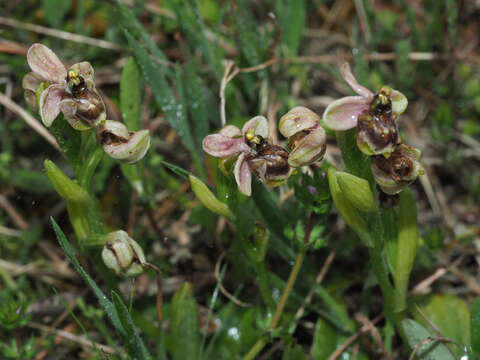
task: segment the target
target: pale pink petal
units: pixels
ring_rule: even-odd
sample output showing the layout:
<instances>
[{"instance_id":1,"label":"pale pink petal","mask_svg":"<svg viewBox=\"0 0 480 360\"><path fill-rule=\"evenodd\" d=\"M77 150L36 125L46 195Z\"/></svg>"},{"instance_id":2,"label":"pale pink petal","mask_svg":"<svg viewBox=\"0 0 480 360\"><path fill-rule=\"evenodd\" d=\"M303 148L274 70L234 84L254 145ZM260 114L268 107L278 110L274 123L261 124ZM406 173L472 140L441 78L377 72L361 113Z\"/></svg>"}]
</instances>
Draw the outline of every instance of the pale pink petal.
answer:
<instances>
[{"instance_id":1,"label":"pale pink petal","mask_svg":"<svg viewBox=\"0 0 480 360\"><path fill-rule=\"evenodd\" d=\"M234 175L240 192L248 196L252 195L251 194L251 183L252 179L250 169L246 160L245 153L242 153L238 158L235 165L234 171Z\"/></svg>"},{"instance_id":2,"label":"pale pink petal","mask_svg":"<svg viewBox=\"0 0 480 360\"><path fill-rule=\"evenodd\" d=\"M42 121L46 127L50 127L53 122L58 115L60 111L60 103L62 99L65 94L64 86L57 84L52 84L46 89L41 94L39 102L40 114Z\"/></svg>"},{"instance_id":3,"label":"pale pink petal","mask_svg":"<svg viewBox=\"0 0 480 360\"><path fill-rule=\"evenodd\" d=\"M27 60L30 67L35 73L46 80L56 83L59 83L65 79L67 75L65 67L53 51L44 45L36 43L30 47L27 53Z\"/></svg>"},{"instance_id":4,"label":"pale pink petal","mask_svg":"<svg viewBox=\"0 0 480 360\"><path fill-rule=\"evenodd\" d=\"M207 135L203 140L202 145L204 151L213 156L222 158L232 156L237 154L244 150L246 146L242 138L238 138L234 139L227 136L222 135L218 134Z\"/></svg>"},{"instance_id":5,"label":"pale pink petal","mask_svg":"<svg viewBox=\"0 0 480 360\"><path fill-rule=\"evenodd\" d=\"M353 128L357 125L357 121L358 115L368 109L369 99L359 96L349 96L336 100L327 107L323 114L323 124L328 128L332 130L339 130L341 131Z\"/></svg>"},{"instance_id":6,"label":"pale pink petal","mask_svg":"<svg viewBox=\"0 0 480 360\"><path fill-rule=\"evenodd\" d=\"M80 75L86 80L93 81L94 77L94 70L90 63L86 61L78 63L77 63L73 65L69 68L69 72L71 70L75 71Z\"/></svg>"},{"instance_id":7,"label":"pale pink petal","mask_svg":"<svg viewBox=\"0 0 480 360\"><path fill-rule=\"evenodd\" d=\"M29 90L35 93L37 88L40 84L42 80L39 76L32 72L29 72L23 77L22 84L23 89L28 90Z\"/></svg>"},{"instance_id":8,"label":"pale pink petal","mask_svg":"<svg viewBox=\"0 0 480 360\"><path fill-rule=\"evenodd\" d=\"M255 134L255 135L259 135L264 138L267 138L269 132L268 127L268 123L267 119L263 116L255 116L255 117L251 119L245 123L242 129L242 134L245 135L245 134L249 129L253 129Z\"/></svg>"},{"instance_id":9,"label":"pale pink petal","mask_svg":"<svg viewBox=\"0 0 480 360\"><path fill-rule=\"evenodd\" d=\"M222 128L219 132L219 134L232 138L237 137L241 137L242 135L242 134L239 128L233 125L226 125L226 126Z\"/></svg>"},{"instance_id":10,"label":"pale pink petal","mask_svg":"<svg viewBox=\"0 0 480 360\"><path fill-rule=\"evenodd\" d=\"M408 101L406 97L400 92L396 90L393 90L391 94L392 106L392 112L398 115L402 114L404 112L408 105Z\"/></svg>"},{"instance_id":11,"label":"pale pink petal","mask_svg":"<svg viewBox=\"0 0 480 360\"><path fill-rule=\"evenodd\" d=\"M340 70L343 78L354 91L359 95L366 98L371 97L374 95L371 91L358 83L356 79L351 70L350 66L348 62L346 62L341 66Z\"/></svg>"}]
</instances>

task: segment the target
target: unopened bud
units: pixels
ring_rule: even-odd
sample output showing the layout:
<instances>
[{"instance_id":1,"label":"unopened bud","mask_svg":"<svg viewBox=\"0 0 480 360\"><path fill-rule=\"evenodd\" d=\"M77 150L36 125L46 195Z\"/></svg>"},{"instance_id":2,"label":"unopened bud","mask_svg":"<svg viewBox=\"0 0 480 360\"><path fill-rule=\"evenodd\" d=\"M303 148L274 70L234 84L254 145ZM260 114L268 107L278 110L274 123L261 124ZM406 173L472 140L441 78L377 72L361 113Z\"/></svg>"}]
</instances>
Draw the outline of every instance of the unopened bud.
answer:
<instances>
[{"instance_id":1,"label":"unopened bud","mask_svg":"<svg viewBox=\"0 0 480 360\"><path fill-rule=\"evenodd\" d=\"M357 234L366 246L370 247L374 247L374 241L369 232L367 224L355 206L353 206L349 199L342 190L339 184L337 176L337 171L332 166L328 170L328 178L330 190L334 203L339 213L347 225L349 225Z\"/></svg>"},{"instance_id":2,"label":"unopened bud","mask_svg":"<svg viewBox=\"0 0 480 360\"><path fill-rule=\"evenodd\" d=\"M106 241L102 253L102 258L106 266L118 275L125 276L135 276L141 274L144 270L144 265L146 261L143 251L136 241L129 237L125 231L121 230L109 233L106 237Z\"/></svg>"},{"instance_id":3,"label":"unopened bud","mask_svg":"<svg viewBox=\"0 0 480 360\"><path fill-rule=\"evenodd\" d=\"M100 125L97 129L97 139L102 146L104 151L112 158L131 164L136 162L142 159L148 150L150 145L150 136L148 130L142 130L135 132L129 132L124 124L113 120L106 120L104 124Z\"/></svg>"},{"instance_id":4,"label":"unopened bud","mask_svg":"<svg viewBox=\"0 0 480 360\"><path fill-rule=\"evenodd\" d=\"M375 180L383 192L392 195L399 193L407 186L417 179L416 178L424 173L424 169L418 160L422 153L417 149L401 143L395 150L388 159L381 155L372 157L371 162L371 169L374 176Z\"/></svg>"},{"instance_id":5,"label":"unopened bud","mask_svg":"<svg viewBox=\"0 0 480 360\"><path fill-rule=\"evenodd\" d=\"M289 165L293 167L297 167L309 165L322 159L326 150L326 134L320 123L320 117L312 111L304 107L299 106L292 109L280 119L279 125L279 129L283 136L288 137L288 145L291 150L288 159Z\"/></svg>"},{"instance_id":6,"label":"unopened bud","mask_svg":"<svg viewBox=\"0 0 480 360\"><path fill-rule=\"evenodd\" d=\"M348 173L338 171L336 174L338 183L343 193L348 199L357 209L368 212L373 211L376 209L374 198L371 190L368 181L364 179Z\"/></svg>"},{"instance_id":7,"label":"unopened bud","mask_svg":"<svg viewBox=\"0 0 480 360\"><path fill-rule=\"evenodd\" d=\"M72 180L61 171L53 162L49 160L45 160L44 165L46 174L48 178L58 194L63 198L69 201L76 202L84 202L88 200L89 196L86 190Z\"/></svg>"},{"instance_id":8,"label":"unopened bud","mask_svg":"<svg viewBox=\"0 0 480 360\"><path fill-rule=\"evenodd\" d=\"M233 219L233 215L227 204L221 202L203 182L199 179L193 175L189 175L189 178L192 190L196 196L205 207L214 213L223 216L227 217L229 219Z\"/></svg>"}]
</instances>

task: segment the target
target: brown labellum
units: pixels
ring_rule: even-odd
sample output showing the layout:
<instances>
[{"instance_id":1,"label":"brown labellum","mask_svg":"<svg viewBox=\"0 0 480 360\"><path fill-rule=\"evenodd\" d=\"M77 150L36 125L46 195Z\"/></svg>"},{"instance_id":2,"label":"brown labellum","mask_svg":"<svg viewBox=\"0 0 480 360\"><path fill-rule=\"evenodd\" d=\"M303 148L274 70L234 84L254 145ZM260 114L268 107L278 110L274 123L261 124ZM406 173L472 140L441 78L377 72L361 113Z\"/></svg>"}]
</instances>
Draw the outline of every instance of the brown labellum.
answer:
<instances>
[{"instance_id":1,"label":"brown labellum","mask_svg":"<svg viewBox=\"0 0 480 360\"><path fill-rule=\"evenodd\" d=\"M361 151L368 155L377 155L384 154L387 156L394 151L395 147L400 143L396 121L397 116L393 114L392 110L391 89L383 86L375 96L371 104L369 109L358 116L357 131L357 143Z\"/></svg>"},{"instance_id":2,"label":"brown labellum","mask_svg":"<svg viewBox=\"0 0 480 360\"><path fill-rule=\"evenodd\" d=\"M395 149L388 159L381 155L371 157L371 167L375 180L384 192L391 195L399 193L406 186L413 182L419 175L423 174L423 169L419 161L420 155L420 151L412 147L402 144Z\"/></svg>"},{"instance_id":3,"label":"brown labellum","mask_svg":"<svg viewBox=\"0 0 480 360\"><path fill-rule=\"evenodd\" d=\"M76 105L75 117L77 118L89 126L95 126L101 121L105 119L105 106L93 83L85 80L82 76L78 75L72 79L68 75L66 79L67 83L67 88L71 94L71 98Z\"/></svg>"},{"instance_id":4,"label":"brown labellum","mask_svg":"<svg viewBox=\"0 0 480 360\"><path fill-rule=\"evenodd\" d=\"M290 175L290 167L288 163L288 152L280 146L271 144L270 142L257 135L258 139L258 144L252 144L252 153L248 155L247 162L251 171L258 177L268 185L273 186L277 185L284 181Z\"/></svg>"}]
</instances>

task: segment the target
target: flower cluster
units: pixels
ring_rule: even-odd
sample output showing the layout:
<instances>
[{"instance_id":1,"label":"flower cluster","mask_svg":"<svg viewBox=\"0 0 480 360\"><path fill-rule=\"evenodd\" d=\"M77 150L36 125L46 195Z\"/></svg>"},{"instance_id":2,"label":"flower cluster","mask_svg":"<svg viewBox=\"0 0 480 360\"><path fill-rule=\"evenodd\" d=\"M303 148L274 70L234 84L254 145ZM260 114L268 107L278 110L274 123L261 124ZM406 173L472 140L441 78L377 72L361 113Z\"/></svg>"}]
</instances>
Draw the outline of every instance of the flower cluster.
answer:
<instances>
[{"instance_id":1,"label":"flower cluster","mask_svg":"<svg viewBox=\"0 0 480 360\"><path fill-rule=\"evenodd\" d=\"M377 183L384 192L391 195L398 193L414 181L419 175L423 174L423 168L419 162L420 154L419 150L403 144L398 132L397 120L407 107L408 101L402 93L387 86L383 86L375 94L358 83L351 71L349 64L345 63L341 69L343 78L347 83L359 96L348 96L335 101L327 107L323 115L323 122L325 126L333 130L341 131L356 128L356 138L359 149L367 155L371 156L371 169Z\"/></svg>"},{"instance_id":2,"label":"flower cluster","mask_svg":"<svg viewBox=\"0 0 480 360\"><path fill-rule=\"evenodd\" d=\"M302 107L298 107L291 110L281 118L279 127L282 134L288 138L288 146L291 150L290 154L285 148L272 143L269 137L268 123L266 118L262 116L256 116L245 123L242 130L232 125L227 125L217 134L212 134L205 137L202 144L204 151L211 155L227 161L236 157L234 169L234 175L240 191L247 196L251 196L251 189L252 173L268 186L277 186L283 183L291 174L294 168L311 164L322 159L326 148L326 134L319 122L320 118L314 112Z\"/></svg>"},{"instance_id":3,"label":"flower cluster","mask_svg":"<svg viewBox=\"0 0 480 360\"><path fill-rule=\"evenodd\" d=\"M141 159L147 151L150 145L150 138L148 130L144 130L136 132L129 132L123 123L110 120L106 120L107 116L104 102L94 84L94 70L89 62L76 63L67 69L52 50L42 44L32 44L27 53L27 60L32 71L23 77L23 87L25 91L25 98L31 109L39 114L45 126L50 127L61 111L65 118L74 129L81 131L95 128L97 132L97 137L105 152L113 158L129 163L133 163Z\"/></svg>"}]
</instances>

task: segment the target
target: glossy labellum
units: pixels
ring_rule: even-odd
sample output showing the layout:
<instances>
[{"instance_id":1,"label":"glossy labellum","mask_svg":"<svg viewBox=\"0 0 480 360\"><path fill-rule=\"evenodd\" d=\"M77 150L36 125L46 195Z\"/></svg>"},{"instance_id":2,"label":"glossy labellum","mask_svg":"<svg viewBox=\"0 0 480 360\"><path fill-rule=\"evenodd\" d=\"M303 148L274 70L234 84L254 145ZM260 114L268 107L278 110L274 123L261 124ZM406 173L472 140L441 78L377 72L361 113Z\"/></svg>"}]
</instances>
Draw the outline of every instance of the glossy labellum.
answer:
<instances>
[{"instance_id":1,"label":"glossy labellum","mask_svg":"<svg viewBox=\"0 0 480 360\"><path fill-rule=\"evenodd\" d=\"M357 135L357 145L362 152L368 155L375 155L384 154L387 158L399 143L398 128L396 122L397 115L392 112L392 101L391 97L392 89L384 85L373 98L368 110L366 110L359 115L356 131Z\"/></svg>"},{"instance_id":2,"label":"glossy labellum","mask_svg":"<svg viewBox=\"0 0 480 360\"><path fill-rule=\"evenodd\" d=\"M404 144L400 144L391 155L387 158L381 155L372 156L371 161L371 169L375 179L381 190L387 194L392 195L399 193L407 186L417 179L416 178L424 173L423 168L419 161L421 154L419 150Z\"/></svg>"}]
</instances>

